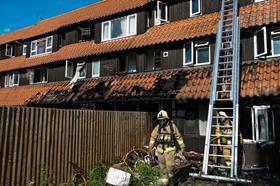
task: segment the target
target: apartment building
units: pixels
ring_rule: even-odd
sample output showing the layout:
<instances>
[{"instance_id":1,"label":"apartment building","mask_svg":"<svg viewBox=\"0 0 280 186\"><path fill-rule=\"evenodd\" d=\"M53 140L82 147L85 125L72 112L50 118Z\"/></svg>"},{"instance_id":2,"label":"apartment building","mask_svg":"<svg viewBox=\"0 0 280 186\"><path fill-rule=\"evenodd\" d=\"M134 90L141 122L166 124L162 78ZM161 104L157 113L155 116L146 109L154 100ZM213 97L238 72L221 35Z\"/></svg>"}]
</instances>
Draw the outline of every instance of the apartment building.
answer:
<instances>
[{"instance_id":1,"label":"apartment building","mask_svg":"<svg viewBox=\"0 0 280 186\"><path fill-rule=\"evenodd\" d=\"M203 151L207 122L207 118L217 26L220 15L221 0L105 0L46 20L26 28L0 36L0 106L33 106L63 108L82 108L106 110L127 110L155 112L162 108L167 110L172 116L184 136L188 150ZM280 0L239 0L239 21L241 26L240 57L241 61L240 88L240 126L245 142L244 146L246 153L246 166L251 166L255 164L268 165L275 168L279 167L280 131L280 29ZM77 81L70 83L74 76Z\"/></svg>"}]
</instances>

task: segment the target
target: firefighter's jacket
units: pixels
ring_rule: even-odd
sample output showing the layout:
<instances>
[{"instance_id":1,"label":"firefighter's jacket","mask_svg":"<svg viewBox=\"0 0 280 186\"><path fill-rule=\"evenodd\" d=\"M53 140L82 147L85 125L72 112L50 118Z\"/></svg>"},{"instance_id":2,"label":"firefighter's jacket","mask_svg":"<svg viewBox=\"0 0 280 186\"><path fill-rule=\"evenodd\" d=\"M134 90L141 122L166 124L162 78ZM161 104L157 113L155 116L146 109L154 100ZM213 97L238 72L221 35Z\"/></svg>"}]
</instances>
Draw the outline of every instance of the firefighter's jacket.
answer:
<instances>
[{"instance_id":1,"label":"firefighter's jacket","mask_svg":"<svg viewBox=\"0 0 280 186\"><path fill-rule=\"evenodd\" d=\"M231 137L229 138L227 138L220 135L227 135L231 136L232 134L232 129L230 128L223 128L217 127L216 132L218 143L219 144L226 144L231 145ZM224 126L228 127L233 125L232 124L231 119L230 121L229 119L225 121L224 124L219 124L220 126ZM242 146L243 142L243 139L241 134L239 131L239 142Z\"/></svg>"},{"instance_id":2,"label":"firefighter's jacket","mask_svg":"<svg viewBox=\"0 0 280 186\"><path fill-rule=\"evenodd\" d=\"M175 151L180 149L183 151L185 147L185 145L182 137L178 129L175 124L171 121L169 121L167 125L164 127L160 127L160 125L157 125L152 132L149 146L151 150L154 146L155 147L157 148L157 152L163 154L161 153ZM173 128L173 132L171 126L171 124ZM175 147L178 146L180 147ZM160 132L159 130L160 128Z\"/></svg>"}]
</instances>

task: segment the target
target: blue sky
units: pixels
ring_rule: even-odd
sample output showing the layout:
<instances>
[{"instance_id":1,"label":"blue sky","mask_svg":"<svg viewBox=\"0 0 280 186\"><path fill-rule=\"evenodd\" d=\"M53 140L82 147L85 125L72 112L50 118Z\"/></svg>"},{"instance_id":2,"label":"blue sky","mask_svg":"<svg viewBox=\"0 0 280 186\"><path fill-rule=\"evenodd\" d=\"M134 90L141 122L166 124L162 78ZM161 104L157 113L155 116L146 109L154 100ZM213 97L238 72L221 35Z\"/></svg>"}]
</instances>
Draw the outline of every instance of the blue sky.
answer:
<instances>
[{"instance_id":1,"label":"blue sky","mask_svg":"<svg viewBox=\"0 0 280 186\"><path fill-rule=\"evenodd\" d=\"M101 0L0 0L0 34L4 34L10 32L32 25L39 21L41 18L46 19L60 14L65 13L78 8L100 1Z\"/></svg>"}]
</instances>

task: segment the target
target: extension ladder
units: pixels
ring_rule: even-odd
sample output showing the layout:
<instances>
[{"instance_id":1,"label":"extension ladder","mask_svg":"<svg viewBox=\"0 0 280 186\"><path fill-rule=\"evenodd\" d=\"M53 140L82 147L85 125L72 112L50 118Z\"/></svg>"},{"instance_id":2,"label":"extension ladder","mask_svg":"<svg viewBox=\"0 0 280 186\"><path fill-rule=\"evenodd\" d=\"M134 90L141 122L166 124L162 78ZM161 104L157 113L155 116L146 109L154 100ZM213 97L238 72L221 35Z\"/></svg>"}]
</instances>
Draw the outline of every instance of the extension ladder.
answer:
<instances>
[{"instance_id":1,"label":"extension ladder","mask_svg":"<svg viewBox=\"0 0 280 186\"><path fill-rule=\"evenodd\" d=\"M192 173L191 176L210 179L239 182L251 182L248 180L238 178L238 139L239 134L238 130L239 118L239 70L240 52L239 48L240 44L240 27L237 16L238 16L238 0L222 0L221 17L218 25L218 29L216 37L215 54L213 68L213 76L211 88L210 100L208 114L207 132L205 140L204 158L202 171L200 174ZM230 122L230 125L223 125L219 121L222 117ZM219 140L222 138L231 143L221 144ZM232 131L228 134L218 133L217 131ZM229 153L228 154L222 153L222 149L227 149ZM230 166L225 164L225 159L230 162ZM222 116L218 113L222 112L226 113L226 116Z\"/></svg>"}]
</instances>

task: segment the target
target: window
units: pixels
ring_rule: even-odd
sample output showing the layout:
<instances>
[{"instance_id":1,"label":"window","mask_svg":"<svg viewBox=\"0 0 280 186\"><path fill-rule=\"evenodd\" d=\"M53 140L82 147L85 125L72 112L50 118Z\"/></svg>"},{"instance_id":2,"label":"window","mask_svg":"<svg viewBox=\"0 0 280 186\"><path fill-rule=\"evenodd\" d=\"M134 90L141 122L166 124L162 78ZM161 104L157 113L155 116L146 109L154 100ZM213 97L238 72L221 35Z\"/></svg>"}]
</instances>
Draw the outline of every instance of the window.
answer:
<instances>
[{"instance_id":1,"label":"window","mask_svg":"<svg viewBox=\"0 0 280 186\"><path fill-rule=\"evenodd\" d=\"M255 56L256 58L267 54L267 40L266 27L263 27L263 28L256 32L255 36L254 37L254 48Z\"/></svg>"},{"instance_id":2,"label":"window","mask_svg":"<svg viewBox=\"0 0 280 186\"><path fill-rule=\"evenodd\" d=\"M86 78L86 66L85 62L83 63L79 63L77 64L76 73L78 73L78 78L81 79L82 79Z\"/></svg>"},{"instance_id":3,"label":"window","mask_svg":"<svg viewBox=\"0 0 280 186\"><path fill-rule=\"evenodd\" d=\"M128 57L128 73L133 73L137 72L137 57L136 53L132 53L134 54L129 54Z\"/></svg>"},{"instance_id":4,"label":"window","mask_svg":"<svg viewBox=\"0 0 280 186\"><path fill-rule=\"evenodd\" d=\"M32 41L31 44L31 56L34 56L43 54L50 53L52 52L53 40L53 36L51 36L38 40Z\"/></svg>"},{"instance_id":5,"label":"window","mask_svg":"<svg viewBox=\"0 0 280 186\"><path fill-rule=\"evenodd\" d=\"M190 16L194 16L200 14L201 12L201 0L191 0L190 3Z\"/></svg>"},{"instance_id":6,"label":"window","mask_svg":"<svg viewBox=\"0 0 280 186\"><path fill-rule=\"evenodd\" d=\"M194 44L192 43L194 42L189 42L184 45L183 60L184 60L183 63L184 66L192 64L197 65L201 65L210 64L210 49L209 42L198 42ZM195 50L195 54L194 52Z\"/></svg>"},{"instance_id":7,"label":"window","mask_svg":"<svg viewBox=\"0 0 280 186\"><path fill-rule=\"evenodd\" d=\"M153 50L148 50L146 54L145 65L145 71L149 71L160 70L161 66L162 58L162 53L161 49L158 48Z\"/></svg>"},{"instance_id":8,"label":"window","mask_svg":"<svg viewBox=\"0 0 280 186\"><path fill-rule=\"evenodd\" d=\"M32 84L37 83L46 83L47 81L47 68L40 68L38 69L31 70L29 71L30 79Z\"/></svg>"},{"instance_id":9,"label":"window","mask_svg":"<svg viewBox=\"0 0 280 186\"><path fill-rule=\"evenodd\" d=\"M11 57L13 56L13 46L10 44L6 44L6 48L5 53L6 56Z\"/></svg>"},{"instance_id":10,"label":"window","mask_svg":"<svg viewBox=\"0 0 280 186\"><path fill-rule=\"evenodd\" d=\"M280 30L276 31L272 31L271 34L271 42L272 52L272 56L280 56Z\"/></svg>"},{"instance_id":11,"label":"window","mask_svg":"<svg viewBox=\"0 0 280 186\"><path fill-rule=\"evenodd\" d=\"M190 43L186 43L184 46L183 52L184 52L183 60L184 60L183 64L184 66L186 65L193 64L193 42L188 42Z\"/></svg>"},{"instance_id":12,"label":"window","mask_svg":"<svg viewBox=\"0 0 280 186\"><path fill-rule=\"evenodd\" d=\"M210 64L210 51L209 42L205 42L203 43L199 43L195 45L196 55L196 65L199 65Z\"/></svg>"},{"instance_id":13,"label":"window","mask_svg":"<svg viewBox=\"0 0 280 186\"><path fill-rule=\"evenodd\" d=\"M66 60L65 73L65 77L68 78L73 78L75 70L74 62Z\"/></svg>"},{"instance_id":14,"label":"window","mask_svg":"<svg viewBox=\"0 0 280 186\"><path fill-rule=\"evenodd\" d=\"M112 40L113 39L121 38L129 36L136 35L137 30L136 32L137 19L136 14L132 14L134 15L131 15L123 17L113 20L105 22L102 23L102 41Z\"/></svg>"},{"instance_id":15,"label":"window","mask_svg":"<svg viewBox=\"0 0 280 186\"><path fill-rule=\"evenodd\" d=\"M155 19L155 25L159 25L168 21L168 8L167 4L160 1L157 1L157 7Z\"/></svg>"},{"instance_id":16,"label":"window","mask_svg":"<svg viewBox=\"0 0 280 186\"><path fill-rule=\"evenodd\" d=\"M258 142L273 142L274 140L275 135L274 130L274 122L273 113L270 107L271 106L254 106L252 109L252 123L253 141Z\"/></svg>"},{"instance_id":17,"label":"window","mask_svg":"<svg viewBox=\"0 0 280 186\"><path fill-rule=\"evenodd\" d=\"M19 84L19 73L17 72L13 72L15 73L10 73L5 75L5 87L11 87L18 86Z\"/></svg>"},{"instance_id":18,"label":"window","mask_svg":"<svg viewBox=\"0 0 280 186\"><path fill-rule=\"evenodd\" d=\"M22 55L26 55L27 49L27 44L23 44L23 51Z\"/></svg>"},{"instance_id":19,"label":"window","mask_svg":"<svg viewBox=\"0 0 280 186\"><path fill-rule=\"evenodd\" d=\"M100 75L100 60L98 59L94 59L92 63L92 77L99 77Z\"/></svg>"}]
</instances>

